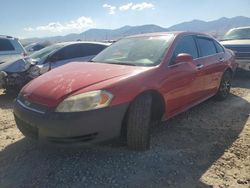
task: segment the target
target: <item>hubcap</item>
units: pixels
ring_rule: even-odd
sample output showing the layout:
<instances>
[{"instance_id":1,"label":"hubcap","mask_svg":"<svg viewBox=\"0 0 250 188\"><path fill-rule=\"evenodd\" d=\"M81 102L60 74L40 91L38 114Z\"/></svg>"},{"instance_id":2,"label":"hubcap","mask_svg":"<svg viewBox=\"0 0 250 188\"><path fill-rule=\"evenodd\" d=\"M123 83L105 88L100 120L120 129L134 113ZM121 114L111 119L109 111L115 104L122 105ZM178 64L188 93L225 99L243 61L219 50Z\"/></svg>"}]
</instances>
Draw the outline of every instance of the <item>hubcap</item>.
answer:
<instances>
[{"instance_id":1,"label":"hubcap","mask_svg":"<svg viewBox=\"0 0 250 188\"><path fill-rule=\"evenodd\" d=\"M229 94L231 85L230 80L231 79L223 79L221 86L221 92L223 96L227 96Z\"/></svg>"}]
</instances>

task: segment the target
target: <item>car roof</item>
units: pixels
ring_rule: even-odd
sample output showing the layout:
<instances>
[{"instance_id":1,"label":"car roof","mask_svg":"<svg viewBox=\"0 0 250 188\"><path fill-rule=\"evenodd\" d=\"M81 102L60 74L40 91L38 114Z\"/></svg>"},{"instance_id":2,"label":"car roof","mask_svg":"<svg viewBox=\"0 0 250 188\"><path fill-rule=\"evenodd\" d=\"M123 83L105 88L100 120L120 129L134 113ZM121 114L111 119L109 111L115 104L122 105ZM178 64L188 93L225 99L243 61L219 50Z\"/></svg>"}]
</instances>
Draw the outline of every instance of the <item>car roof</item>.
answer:
<instances>
[{"instance_id":1,"label":"car roof","mask_svg":"<svg viewBox=\"0 0 250 188\"><path fill-rule=\"evenodd\" d=\"M246 26L242 27L232 28L231 30L244 29L250 29L250 26Z\"/></svg>"},{"instance_id":2,"label":"car roof","mask_svg":"<svg viewBox=\"0 0 250 188\"><path fill-rule=\"evenodd\" d=\"M134 35L126 37L125 38L141 37L149 37L162 36L171 34L175 36L187 34L185 35L200 35L209 37L213 37L212 36L206 33L195 32L183 31L174 31L172 32L161 32L149 33Z\"/></svg>"},{"instance_id":3,"label":"car roof","mask_svg":"<svg viewBox=\"0 0 250 188\"><path fill-rule=\"evenodd\" d=\"M88 41L72 41L74 42L70 41L72 42L64 42L56 43L56 44L64 46L75 44L95 44L107 46L111 45L111 43L96 42Z\"/></svg>"},{"instance_id":4,"label":"car roof","mask_svg":"<svg viewBox=\"0 0 250 188\"><path fill-rule=\"evenodd\" d=\"M19 39L11 36L5 35L0 35L0 38L5 39L13 40L17 40Z\"/></svg>"}]
</instances>

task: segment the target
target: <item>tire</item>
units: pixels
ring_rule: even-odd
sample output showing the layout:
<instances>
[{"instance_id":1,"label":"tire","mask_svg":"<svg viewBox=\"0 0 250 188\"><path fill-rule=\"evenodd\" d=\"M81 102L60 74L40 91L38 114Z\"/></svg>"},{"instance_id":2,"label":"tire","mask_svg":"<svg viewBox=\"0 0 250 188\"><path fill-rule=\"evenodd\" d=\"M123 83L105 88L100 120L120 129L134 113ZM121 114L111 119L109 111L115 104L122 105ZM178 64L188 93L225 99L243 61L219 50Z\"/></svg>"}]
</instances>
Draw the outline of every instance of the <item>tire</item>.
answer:
<instances>
[{"instance_id":1,"label":"tire","mask_svg":"<svg viewBox=\"0 0 250 188\"><path fill-rule=\"evenodd\" d=\"M151 113L152 99L151 95L147 94L144 95L140 96L131 104L131 105L128 111L127 122L127 142L128 148L133 150L144 151L149 149L150 147L150 138L151 118Z\"/></svg>"},{"instance_id":2,"label":"tire","mask_svg":"<svg viewBox=\"0 0 250 188\"><path fill-rule=\"evenodd\" d=\"M230 72L228 71L226 71L223 75L221 79L221 81L219 89L216 95L217 96L215 96L218 101L221 101L226 99L230 93L231 86L231 82L232 76Z\"/></svg>"}]
</instances>

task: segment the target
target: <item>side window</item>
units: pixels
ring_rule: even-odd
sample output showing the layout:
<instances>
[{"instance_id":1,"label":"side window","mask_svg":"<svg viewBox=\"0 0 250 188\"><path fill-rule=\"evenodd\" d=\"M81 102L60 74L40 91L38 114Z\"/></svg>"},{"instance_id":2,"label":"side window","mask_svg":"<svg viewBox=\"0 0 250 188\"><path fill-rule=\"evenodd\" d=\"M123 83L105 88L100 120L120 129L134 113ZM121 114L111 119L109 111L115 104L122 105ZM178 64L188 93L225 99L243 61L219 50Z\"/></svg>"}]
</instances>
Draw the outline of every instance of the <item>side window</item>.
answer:
<instances>
[{"instance_id":1,"label":"side window","mask_svg":"<svg viewBox=\"0 0 250 188\"><path fill-rule=\"evenodd\" d=\"M82 50L83 56L89 56L96 55L102 51L102 50L106 48L106 46L97 44L84 44L81 46Z\"/></svg>"},{"instance_id":2,"label":"side window","mask_svg":"<svg viewBox=\"0 0 250 188\"><path fill-rule=\"evenodd\" d=\"M36 44L38 45L33 46L32 50L33 48L33 51L37 51L43 48L44 48L44 46L40 44Z\"/></svg>"},{"instance_id":3,"label":"side window","mask_svg":"<svg viewBox=\"0 0 250 188\"><path fill-rule=\"evenodd\" d=\"M200 56L202 57L211 55L216 54L216 50L213 40L208 38L202 37L197 37L197 43L200 50Z\"/></svg>"},{"instance_id":4,"label":"side window","mask_svg":"<svg viewBox=\"0 0 250 188\"><path fill-rule=\"evenodd\" d=\"M64 48L63 51L64 55L64 59L71 59L75 58L88 56L95 55L96 55L106 47L106 46L94 44L75 44Z\"/></svg>"},{"instance_id":5,"label":"side window","mask_svg":"<svg viewBox=\"0 0 250 188\"><path fill-rule=\"evenodd\" d=\"M14 47L8 39L0 39L0 51L15 51L15 48Z\"/></svg>"},{"instance_id":6,"label":"side window","mask_svg":"<svg viewBox=\"0 0 250 188\"><path fill-rule=\"evenodd\" d=\"M81 48L80 50L79 45L75 44L71 45L67 47L64 48L64 57L65 61L67 59L71 59L79 57L81 57Z\"/></svg>"},{"instance_id":7,"label":"side window","mask_svg":"<svg viewBox=\"0 0 250 188\"><path fill-rule=\"evenodd\" d=\"M194 59L198 57L198 53L194 38L192 37L194 36L185 36L179 40L174 51L173 58L174 60L176 56L181 53L186 53L191 54Z\"/></svg>"},{"instance_id":8,"label":"side window","mask_svg":"<svg viewBox=\"0 0 250 188\"><path fill-rule=\"evenodd\" d=\"M50 61L54 62L57 61L64 60L65 58L65 48L61 48L63 49L60 49L56 52L50 57Z\"/></svg>"},{"instance_id":9,"label":"side window","mask_svg":"<svg viewBox=\"0 0 250 188\"><path fill-rule=\"evenodd\" d=\"M103 49L107 47L103 45L93 44L75 44L65 47L57 52L52 56L53 61L65 60L70 59L81 57L89 56L94 55L96 55L103 50Z\"/></svg>"},{"instance_id":10,"label":"side window","mask_svg":"<svg viewBox=\"0 0 250 188\"><path fill-rule=\"evenodd\" d=\"M224 52L224 49L218 42L214 41L215 47L216 45L217 53L221 53Z\"/></svg>"},{"instance_id":11,"label":"side window","mask_svg":"<svg viewBox=\"0 0 250 188\"><path fill-rule=\"evenodd\" d=\"M61 49L52 56L52 59L56 61L71 59L79 57L81 57L80 54L80 50L78 46L79 45L74 44L72 45L70 45L65 47Z\"/></svg>"}]
</instances>

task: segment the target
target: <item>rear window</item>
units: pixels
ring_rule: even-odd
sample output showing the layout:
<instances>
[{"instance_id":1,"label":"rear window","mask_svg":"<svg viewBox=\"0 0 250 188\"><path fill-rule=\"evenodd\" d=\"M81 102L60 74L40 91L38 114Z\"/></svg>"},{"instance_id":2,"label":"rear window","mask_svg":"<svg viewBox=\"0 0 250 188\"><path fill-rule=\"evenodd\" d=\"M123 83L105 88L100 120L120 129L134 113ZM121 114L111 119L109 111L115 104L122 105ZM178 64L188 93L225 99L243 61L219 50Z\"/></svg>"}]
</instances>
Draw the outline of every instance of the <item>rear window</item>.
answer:
<instances>
[{"instance_id":1,"label":"rear window","mask_svg":"<svg viewBox=\"0 0 250 188\"><path fill-rule=\"evenodd\" d=\"M0 39L0 51L14 51L15 49L11 42L7 39Z\"/></svg>"},{"instance_id":2,"label":"rear window","mask_svg":"<svg viewBox=\"0 0 250 188\"><path fill-rule=\"evenodd\" d=\"M197 39L197 43L199 47L200 51L200 56L202 57L212 55L217 53L216 50L213 40L212 40L208 38L198 37Z\"/></svg>"}]
</instances>

